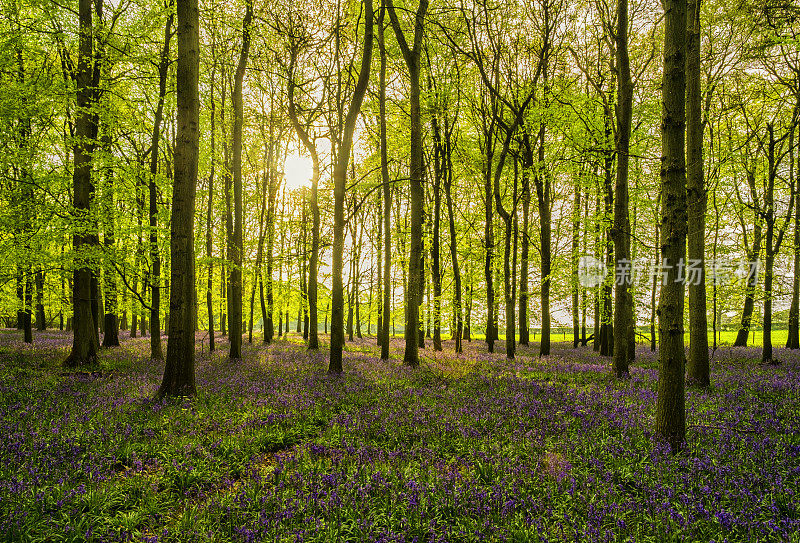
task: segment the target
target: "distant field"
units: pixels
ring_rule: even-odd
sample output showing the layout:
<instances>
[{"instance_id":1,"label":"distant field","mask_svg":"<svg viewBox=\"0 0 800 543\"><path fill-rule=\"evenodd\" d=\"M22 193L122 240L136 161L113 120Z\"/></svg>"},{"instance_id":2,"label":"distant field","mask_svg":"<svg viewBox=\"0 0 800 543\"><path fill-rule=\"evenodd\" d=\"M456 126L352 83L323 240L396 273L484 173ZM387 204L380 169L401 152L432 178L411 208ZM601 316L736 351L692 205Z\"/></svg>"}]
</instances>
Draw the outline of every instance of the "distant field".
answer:
<instances>
[{"instance_id":1,"label":"distant field","mask_svg":"<svg viewBox=\"0 0 800 543\"><path fill-rule=\"evenodd\" d=\"M572 342L572 328L552 328L551 335L551 342ZM718 340L717 344L723 346L733 344L737 335L737 331L733 330L725 330L717 333ZM785 345L788 335L788 331L784 329L772 330L772 339L773 347L781 347ZM747 346L761 347L763 340L763 330L751 330L748 339ZM649 328L645 329L640 327L636 339L637 343L644 344L649 344L650 340L650 332ZM531 341L539 342L540 330L531 330ZM473 334L473 341L484 341L485 335L481 333L477 334ZM713 344L713 333L709 332L708 336L710 348ZM688 330L684 336L687 346L689 342L689 335ZM500 336L501 340L505 340L505 335L501 333ZM392 337L402 337L401 333ZM586 334L591 334L591 328ZM448 332L445 337L450 337Z\"/></svg>"}]
</instances>

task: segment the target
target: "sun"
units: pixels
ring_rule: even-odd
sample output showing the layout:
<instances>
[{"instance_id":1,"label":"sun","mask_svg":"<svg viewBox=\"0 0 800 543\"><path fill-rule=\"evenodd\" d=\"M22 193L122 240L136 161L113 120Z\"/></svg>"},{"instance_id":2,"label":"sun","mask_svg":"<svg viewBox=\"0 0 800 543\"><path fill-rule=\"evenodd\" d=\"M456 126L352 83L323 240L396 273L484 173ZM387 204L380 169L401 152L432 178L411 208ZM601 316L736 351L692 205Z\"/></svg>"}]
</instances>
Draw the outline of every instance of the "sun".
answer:
<instances>
[{"instance_id":1,"label":"sun","mask_svg":"<svg viewBox=\"0 0 800 543\"><path fill-rule=\"evenodd\" d=\"M303 187L310 186L313 174L313 166L311 158L300 154L296 148L287 154L284 164L284 169L287 188L291 190Z\"/></svg>"}]
</instances>

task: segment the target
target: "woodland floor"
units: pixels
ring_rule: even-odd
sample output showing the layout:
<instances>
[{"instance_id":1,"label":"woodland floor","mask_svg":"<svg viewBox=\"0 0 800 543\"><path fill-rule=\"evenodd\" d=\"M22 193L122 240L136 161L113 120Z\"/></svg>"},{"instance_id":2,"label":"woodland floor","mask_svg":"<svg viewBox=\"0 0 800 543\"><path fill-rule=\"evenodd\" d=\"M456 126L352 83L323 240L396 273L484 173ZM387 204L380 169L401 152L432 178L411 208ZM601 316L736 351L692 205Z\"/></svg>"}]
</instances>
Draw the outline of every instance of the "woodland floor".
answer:
<instances>
[{"instance_id":1,"label":"woodland floor","mask_svg":"<svg viewBox=\"0 0 800 543\"><path fill-rule=\"evenodd\" d=\"M219 349L210 357L205 333L198 334L197 398L178 401L152 401L164 365L148 360L149 338L125 339L121 348L103 350L96 372L64 373L59 366L70 345L68 332L35 333L33 347L22 345L19 331L0 332L0 540L13 541L593 541L800 541L800 353L776 349L777 368L758 365L759 349L723 347L712 360L712 388L687 390L688 449L674 457L655 444L651 435L657 373L654 355L640 345L630 381L616 382L609 376L609 362L588 349L557 342L550 357L536 358L538 345L520 349L516 361L506 361L503 351L488 356L483 342L465 343L465 353L456 357L448 341L442 354L426 348L423 366L415 371L402 366L402 340L392 340L393 360L382 364L373 338L348 343L343 377L327 376L327 353L307 353L296 335L267 346L245 343L245 359L234 364L225 359L227 343L218 337Z\"/></svg>"}]
</instances>

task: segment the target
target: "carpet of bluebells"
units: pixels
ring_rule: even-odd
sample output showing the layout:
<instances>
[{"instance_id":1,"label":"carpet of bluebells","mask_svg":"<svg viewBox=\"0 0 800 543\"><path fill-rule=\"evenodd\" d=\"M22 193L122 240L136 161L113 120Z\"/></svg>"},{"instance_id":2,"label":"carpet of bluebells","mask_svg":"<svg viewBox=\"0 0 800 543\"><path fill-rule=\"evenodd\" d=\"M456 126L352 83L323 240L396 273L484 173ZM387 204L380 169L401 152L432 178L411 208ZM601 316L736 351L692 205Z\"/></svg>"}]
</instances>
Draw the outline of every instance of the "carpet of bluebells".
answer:
<instances>
[{"instance_id":1,"label":"carpet of bluebells","mask_svg":"<svg viewBox=\"0 0 800 543\"><path fill-rule=\"evenodd\" d=\"M37 332L33 346L24 346L17 330L0 331L0 541L461 541L716 541L800 541L800 353L776 349L779 367L759 366L757 349L725 347L714 353L710 390L687 389L688 443L685 454L671 455L652 438L657 372L654 354L640 345L630 381L618 382L610 377L610 361L585 348L555 343L552 356L538 359L536 345L520 349L516 361L506 361L503 352L487 355L484 342L465 343L465 353L456 356L448 342L440 354L427 347L422 366L415 370L402 366L402 340L393 340L391 362L380 362L374 338L348 343L343 377L328 377L326 352L308 353L296 336L270 345L246 344L244 360L228 362L225 338L218 338L219 350L209 354L204 332L198 335L197 396L189 400L153 401L164 364L148 359L149 338L124 339L122 347L103 350L99 369L68 373L59 368L72 340L66 332Z\"/></svg>"}]
</instances>

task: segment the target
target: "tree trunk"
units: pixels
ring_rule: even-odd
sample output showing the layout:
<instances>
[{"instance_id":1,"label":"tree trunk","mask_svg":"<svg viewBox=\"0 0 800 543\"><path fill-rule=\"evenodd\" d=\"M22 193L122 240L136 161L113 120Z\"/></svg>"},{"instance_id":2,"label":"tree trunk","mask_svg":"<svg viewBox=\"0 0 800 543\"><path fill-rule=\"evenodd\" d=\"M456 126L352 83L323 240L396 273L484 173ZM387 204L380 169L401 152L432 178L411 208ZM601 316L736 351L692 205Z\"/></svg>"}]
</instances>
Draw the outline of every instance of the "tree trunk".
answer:
<instances>
[{"instance_id":1,"label":"tree trunk","mask_svg":"<svg viewBox=\"0 0 800 543\"><path fill-rule=\"evenodd\" d=\"M686 0L665 0L664 65L662 92L662 157L661 178L662 206L661 261L667 267L659 304L659 371L655 420L655 433L675 451L682 449L685 442L685 407L684 284L680 281L678 264L685 260L686 252L687 220L685 146L686 46Z\"/></svg>"},{"instance_id":2,"label":"tree trunk","mask_svg":"<svg viewBox=\"0 0 800 543\"><path fill-rule=\"evenodd\" d=\"M328 373L340 374L342 370L342 354L344 342L342 265L344 244L344 204L347 172L353 141L356 120L368 85L373 43L373 0L364 0L365 19L364 42L361 63L361 68L345 120L342 141L337 154L333 173L334 195L334 218L332 276L331 346Z\"/></svg>"},{"instance_id":3,"label":"tree trunk","mask_svg":"<svg viewBox=\"0 0 800 543\"><path fill-rule=\"evenodd\" d=\"M392 204L390 183L388 167L388 152L385 97L386 93L386 52L384 38L384 29L383 25L384 19L385 7L382 3L379 19L378 32L378 39L380 59L379 92L380 140L381 178L383 185L383 228L384 232L383 247L383 316L381 333L381 360L389 360L389 324L391 312L391 297L392 293L391 276L391 208Z\"/></svg>"},{"instance_id":4,"label":"tree trunk","mask_svg":"<svg viewBox=\"0 0 800 543\"><path fill-rule=\"evenodd\" d=\"M688 282L689 325L689 350L687 362L688 381L702 387L707 387L710 383L709 366L705 260L705 217L707 210L707 196L705 188L703 166L703 129L701 111L700 51L701 47L700 24L700 12L701 0L687 0L686 68L686 159L688 230L688 264L695 272Z\"/></svg>"},{"instance_id":5,"label":"tree trunk","mask_svg":"<svg viewBox=\"0 0 800 543\"><path fill-rule=\"evenodd\" d=\"M208 318L209 352L215 351L214 309L213 302L213 273L214 269L213 258L212 218L214 194L214 179L216 167L216 107L214 98L216 67L214 62L211 75L210 96L210 119L211 123L210 138L210 164L211 170L209 174L208 189L208 197L206 213L206 254L208 261L206 292L206 301ZM215 58L215 52L212 44L212 58Z\"/></svg>"},{"instance_id":6,"label":"tree trunk","mask_svg":"<svg viewBox=\"0 0 800 543\"><path fill-rule=\"evenodd\" d=\"M105 299L103 347L119 346L117 307L117 287L116 272L113 265L104 265L105 279L104 283L106 288ZM106 220L104 226L104 246L108 258L115 262L117 257L115 249L115 232L114 215L115 211L113 185L113 173L108 171L106 177L106 185L103 192L103 202L105 209ZM111 142L107 133L103 139L104 150L110 151Z\"/></svg>"},{"instance_id":7,"label":"tree trunk","mask_svg":"<svg viewBox=\"0 0 800 543\"><path fill-rule=\"evenodd\" d=\"M425 172L423 149L420 101L420 87L421 49L424 30L424 21L428 6L428 0L419 0L418 8L415 16L413 45L409 47L396 14L392 0L386 0L386 5L394 31L409 73L410 83L410 172L410 217L411 221L409 259L409 272L407 284L404 363L415 368L419 363L419 341L425 339L418 337L421 324L419 310L422 300L424 280L424 271L422 267L423 249L422 239L424 215L423 205L424 195L422 183Z\"/></svg>"},{"instance_id":8,"label":"tree trunk","mask_svg":"<svg viewBox=\"0 0 800 543\"><path fill-rule=\"evenodd\" d=\"M442 350L441 337L441 297L442 293L440 261L440 240L439 235L441 216L441 183L444 167L444 149L438 120L436 115L431 115L431 121L434 143L434 176L432 189L433 193L433 221L431 235L431 274L433 285L433 336L434 348L437 352Z\"/></svg>"},{"instance_id":9,"label":"tree trunk","mask_svg":"<svg viewBox=\"0 0 800 543\"><path fill-rule=\"evenodd\" d=\"M451 262L454 278L454 309L456 317L455 340L455 353L462 353L463 326L462 317L462 294L461 275L458 260L454 205L452 195L452 168L448 168L448 172L445 177L444 184L449 225L450 251ZM450 154L448 151L448 161Z\"/></svg>"},{"instance_id":10,"label":"tree trunk","mask_svg":"<svg viewBox=\"0 0 800 543\"><path fill-rule=\"evenodd\" d=\"M36 324L37 330L42 331L46 330L47 326L44 306L43 302L44 282L45 280L43 271L40 268L36 273L35 277L36 293Z\"/></svg>"},{"instance_id":11,"label":"tree trunk","mask_svg":"<svg viewBox=\"0 0 800 543\"><path fill-rule=\"evenodd\" d=\"M93 92L91 88L92 74L92 0L79 0L79 44L78 67L76 76L77 102L75 125L73 184L73 203L75 219L81 226L73 236L73 245L76 253L81 253L85 247L92 243L90 224L87 220L90 204L91 178L91 145L90 139L92 128L91 113ZM73 342L71 351L63 366L70 368L96 364L99 346L95 322L92 312L92 272L85 264L73 272Z\"/></svg>"},{"instance_id":12,"label":"tree trunk","mask_svg":"<svg viewBox=\"0 0 800 543\"><path fill-rule=\"evenodd\" d=\"M762 225L760 217L756 214L754 225L752 246L748 254L748 260L751 265L748 271L748 275L746 279L746 284L745 297L739 330L734 345L744 347L747 345L754 307L755 290L758 283L758 266L753 264L758 262L759 256L761 251ZM748 179L748 183L751 187L751 192L755 191L755 173L749 170L747 174Z\"/></svg>"},{"instance_id":13,"label":"tree trunk","mask_svg":"<svg viewBox=\"0 0 800 543\"><path fill-rule=\"evenodd\" d=\"M194 395L195 391L195 336L194 331L196 306L194 236L194 223L196 184L199 150L199 12L197 0L177 0L177 40L178 44L177 71L177 129L174 156L174 174L170 248L170 308L169 329L165 370L158 396Z\"/></svg>"},{"instance_id":14,"label":"tree trunk","mask_svg":"<svg viewBox=\"0 0 800 543\"><path fill-rule=\"evenodd\" d=\"M253 11L252 0L247 0L243 22L243 33L242 46L234 78L234 88L232 96L233 111L234 115L232 137L232 167L234 202L233 242L231 260L230 308L229 323L230 346L229 359L241 359L243 294L242 280L243 232L242 152L243 110L243 85L250 43L250 30Z\"/></svg>"},{"instance_id":15,"label":"tree trunk","mask_svg":"<svg viewBox=\"0 0 800 543\"><path fill-rule=\"evenodd\" d=\"M523 224L522 230L521 253L520 288L519 297L519 341L520 345L528 345L530 340L529 333L528 302L529 298L529 248L530 242L529 229L530 203L531 199L530 186L530 174L533 167L533 158L529 146L522 146L521 150L522 158L522 202Z\"/></svg>"},{"instance_id":16,"label":"tree trunk","mask_svg":"<svg viewBox=\"0 0 800 543\"><path fill-rule=\"evenodd\" d=\"M580 235L581 203L581 184L582 174L575 181L573 192L572 228L571 265L572 314L573 326L573 348L577 348L580 343L580 284L578 274L579 263Z\"/></svg>"},{"instance_id":17,"label":"tree trunk","mask_svg":"<svg viewBox=\"0 0 800 543\"><path fill-rule=\"evenodd\" d=\"M795 192L794 207L794 245L792 249L794 256L794 276L792 280L792 300L789 310L789 332L785 342L788 349L800 349L800 311L800 196ZM789 152L790 160L794 160L793 150ZM800 161L797 170L797 177L800 178ZM796 191L800 182L793 180L795 184L794 186ZM789 141L789 148L792 149L793 142ZM800 108L800 97L798 97L798 108ZM800 141L800 130L796 132ZM800 153L798 153L798 159L800 159Z\"/></svg>"},{"instance_id":18,"label":"tree trunk","mask_svg":"<svg viewBox=\"0 0 800 543\"><path fill-rule=\"evenodd\" d=\"M161 136L161 125L166 94L170 62L169 48L172 31L173 16L170 12L166 25L164 35L164 42L159 64L159 95L151 141L151 154L149 184L149 242L152 267L151 280L150 338L151 350L151 358L157 360L163 360L161 342L160 307L161 288L160 284L161 274L161 259L158 249L158 225L157 221L158 211L156 178L158 171L159 147Z\"/></svg>"},{"instance_id":19,"label":"tree trunk","mask_svg":"<svg viewBox=\"0 0 800 543\"><path fill-rule=\"evenodd\" d=\"M786 347L790 349L800 349L800 239L800 197L795 196L794 223L793 266L794 273L792 285L792 296L788 319L788 333ZM800 163L798 165L798 177L800 177ZM798 130L798 137L800 140L800 130ZM797 157L800 159L800 152Z\"/></svg>"},{"instance_id":20,"label":"tree trunk","mask_svg":"<svg viewBox=\"0 0 800 543\"><path fill-rule=\"evenodd\" d=\"M540 217L541 282L541 291L540 298L541 302L542 318L540 345L540 356L546 356L550 354L551 317L550 312L551 260L551 217L550 176L546 169L544 161L545 129L544 125L540 128L538 152L539 161L534 178L537 191L537 198Z\"/></svg>"},{"instance_id":21,"label":"tree trunk","mask_svg":"<svg viewBox=\"0 0 800 543\"><path fill-rule=\"evenodd\" d=\"M632 111L633 91L628 50L628 0L617 0L617 18L616 45L618 76L616 153L617 162L614 209L614 238L615 258L614 275L615 279L614 324L614 372L617 378L629 378L630 356L635 339L634 334L630 238L629 200L628 193L629 153Z\"/></svg>"}]
</instances>

